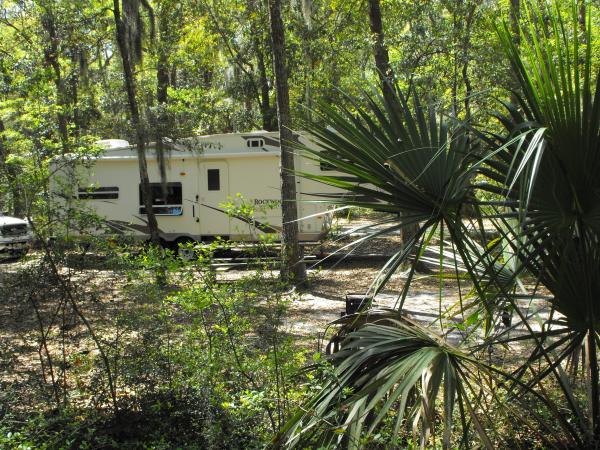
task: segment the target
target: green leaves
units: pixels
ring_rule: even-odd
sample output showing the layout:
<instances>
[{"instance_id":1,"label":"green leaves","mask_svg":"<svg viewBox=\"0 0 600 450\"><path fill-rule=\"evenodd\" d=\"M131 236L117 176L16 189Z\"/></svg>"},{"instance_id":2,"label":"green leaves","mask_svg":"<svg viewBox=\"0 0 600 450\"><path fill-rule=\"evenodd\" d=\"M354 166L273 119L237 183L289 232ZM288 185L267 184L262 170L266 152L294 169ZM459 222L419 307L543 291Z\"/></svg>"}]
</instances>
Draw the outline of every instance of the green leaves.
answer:
<instances>
[{"instance_id":1,"label":"green leaves","mask_svg":"<svg viewBox=\"0 0 600 450\"><path fill-rule=\"evenodd\" d=\"M442 118L437 122L433 111L427 111L416 98L412 111L403 95L398 93L393 107L386 105L381 97L365 95L365 105L355 103L355 110L342 108L338 110L329 105L322 104L319 113L322 120L305 126L318 139L322 152L313 152L314 157L333 166L345 175L314 177L320 181L345 188L356 194L356 198L369 195L371 207L393 209L399 212L419 214L423 217L438 217L446 212L445 207L455 206L464 199L470 174L468 170L473 155L467 137L459 127L450 127Z\"/></svg>"},{"instance_id":2,"label":"green leaves","mask_svg":"<svg viewBox=\"0 0 600 450\"><path fill-rule=\"evenodd\" d=\"M591 90L600 80L597 73L592 72L591 35L591 12L587 15L584 33L581 29L576 2L572 2L567 14L561 13L558 2L542 12L535 3L525 4L530 26L521 30L523 44L517 47L506 24L497 29L498 35L509 58L523 93L521 114L511 107L511 120L503 120L509 136L521 135L523 144L506 146L505 160L511 165L499 165L493 179L507 186L500 178L507 175L511 181L508 189L516 188L521 205L519 228L513 230L515 235L522 235L523 245L516 249L519 259L523 260L528 270L555 295L553 305L578 329L599 325L589 323L590 317L597 317L600 312L593 301L600 293L595 281L600 263L596 245L600 228L596 211L600 210L600 181L596 175L600 162L600 92ZM543 14L548 18L547 24L540 21Z\"/></svg>"},{"instance_id":3,"label":"green leaves","mask_svg":"<svg viewBox=\"0 0 600 450\"><path fill-rule=\"evenodd\" d=\"M469 379L479 371L487 372L467 355L394 311L375 311L370 323L349 334L341 348L332 358L335 369L333 377L307 407L289 421L280 438L289 447L317 442L321 445L344 444L349 448L361 448L364 437L373 434L385 419L392 429L393 441L400 445L406 434L403 430L408 425L423 447L428 446L438 427L443 430L443 448L450 448L455 445L451 432L454 425L454 412L458 403L462 432L465 438L472 427L487 448L494 448L483 424L486 420L481 412L484 405L478 397L487 386L473 384ZM436 412L438 401L443 405L441 423Z\"/></svg>"},{"instance_id":4,"label":"green leaves","mask_svg":"<svg viewBox=\"0 0 600 450\"><path fill-rule=\"evenodd\" d=\"M524 2L520 45L516 44L512 30L505 23L495 29L520 86L516 104L506 104L503 112L495 114L504 130L483 131L438 117L414 96L411 103L400 93L388 104L378 94L364 95L362 101L349 99L351 108L320 105L318 122L307 127L319 142L322 152L312 152L313 157L335 167L337 172L312 178L345 190L350 194L333 200L340 204L365 207L398 214L398 218L375 232L379 235L418 223L418 231L383 267L369 294L376 294L411 254L439 265L438 277L467 281L467 296L461 293L452 317L463 322L449 327L446 337L459 330L456 346L401 317L401 309L415 277L414 262L399 296L399 312L369 310L336 322L346 337L341 350L332 356L335 377L291 420L284 432L288 446L303 443L359 447L385 426L397 437L410 422L422 446L431 445L433 438L442 437L444 446L467 446L475 438L484 447L500 446L503 438L485 413L510 417L510 421L538 431L545 446L592 448L600 436L600 399L597 354L600 313L600 177L600 75L593 72L591 4L584 25L579 19L578 2L572 1L567 11L557 2L546 8L534 2ZM521 344L511 372L481 363L481 349ZM527 313L524 304L538 299L542 291L548 299L546 316ZM501 330L498 315L503 310L513 312L519 320ZM570 376L564 373L569 364L575 364ZM583 346L587 356L578 363Z\"/></svg>"},{"instance_id":5,"label":"green leaves","mask_svg":"<svg viewBox=\"0 0 600 450\"><path fill-rule=\"evenodd\" d=\"M319 120L304 125L318 142L319 150L301 147L313 159L334 168L335 172L318 175L302 173L302 176L339 188L347 193L327 200L333 203L361 207L398 214L398 220L389 224L386 230L390 233L406 227L420 226L414 238L407 242L374 283L375 293L396 269L411 255L429 230L434 229L439 223L459 220L461 207L471 199L471 180L476 174L479 147L470 138L463 127L437 116L432 108L424 107L418 97L414 97L412 107L401 92L396 92L394 103L387 103L378 93L370 94L364 93L362 102L348 97L353 108L338 108L322 103L318 110Z\"/></svg>"}]
</instances>

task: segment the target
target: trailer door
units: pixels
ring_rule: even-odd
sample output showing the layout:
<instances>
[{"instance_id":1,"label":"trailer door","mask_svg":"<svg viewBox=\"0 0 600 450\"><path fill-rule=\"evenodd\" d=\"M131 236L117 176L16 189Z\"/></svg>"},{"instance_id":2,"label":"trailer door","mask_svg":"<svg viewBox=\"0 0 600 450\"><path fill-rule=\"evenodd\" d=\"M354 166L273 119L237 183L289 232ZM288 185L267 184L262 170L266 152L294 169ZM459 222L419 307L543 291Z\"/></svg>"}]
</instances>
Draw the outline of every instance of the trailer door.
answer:
<instances>
[{"instance_id":1,"label":"trailer door","mask_svg":"<svg viewBox=\"0 0 600 450\"><path fill-rule=\"evenodd\" d=\"M199 199L198 212L200 227L200 234L210 236L229 236L230 232L230 218L225 212L222 204L227 202L229 193L228 166L226 162L222 161L218 162L204 162L200 164L199 188Z\"/></svg>"}]
</instances>

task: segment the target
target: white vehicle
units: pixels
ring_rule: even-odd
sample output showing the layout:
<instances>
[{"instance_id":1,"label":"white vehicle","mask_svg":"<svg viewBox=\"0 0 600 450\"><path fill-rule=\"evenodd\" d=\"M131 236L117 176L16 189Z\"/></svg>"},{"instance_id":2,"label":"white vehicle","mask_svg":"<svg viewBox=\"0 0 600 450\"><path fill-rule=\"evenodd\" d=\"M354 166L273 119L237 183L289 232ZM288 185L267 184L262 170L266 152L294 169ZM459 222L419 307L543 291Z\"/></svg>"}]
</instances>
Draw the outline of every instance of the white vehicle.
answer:
<instances>
[{"instance_id":1,"label":"white vehicle","mask_svg":"<svg viewBox=\"0 0 600 450\"><path fill-rule=\"evenodd\" d=\"M157 219L161 237L166 243L211 240L218 236L225 239L254 241L263 233L279 233L281 229L279 148L278 133L261 132L225 134L189 138L168 144L166 167L167 182L166 191L161 183L154 143L150 145L147 153L148 169L153 199L153 209ZM148 239L147 219L141 191L136 147L123 140L106 140L98 143L106 149L102 154L85 165L59 167L62 160L55 160L54 191L60 186L64 198L72 198L89 206L103 219L106 226L97 232L127 235L140 239ZM317 241L327 229L330 219L328 204L309 202L320 199L319 195L337 190L320 183L297 177L297 193L300 241ZM309 159L297 155L295 159L296 171L316 173L330 170ZM234 213L225 205L243 203L253 211L252 215ZM295 139L307 145L312 145L308 137L295 135ZM65 186L72 189L71 194L64 195Z\"/></svg>"},{"instance_id":2,"label":"white vehicle","mask_svg":"<svg viewBox=\"0 0 600 450\"><path fill-rule=\"evenodd\" d=\"M17 259L22 257L28 252L33 235L27 221L13 217L7 216L0 213L0 258L5 259Z\"/></svg>"}]
</instances>

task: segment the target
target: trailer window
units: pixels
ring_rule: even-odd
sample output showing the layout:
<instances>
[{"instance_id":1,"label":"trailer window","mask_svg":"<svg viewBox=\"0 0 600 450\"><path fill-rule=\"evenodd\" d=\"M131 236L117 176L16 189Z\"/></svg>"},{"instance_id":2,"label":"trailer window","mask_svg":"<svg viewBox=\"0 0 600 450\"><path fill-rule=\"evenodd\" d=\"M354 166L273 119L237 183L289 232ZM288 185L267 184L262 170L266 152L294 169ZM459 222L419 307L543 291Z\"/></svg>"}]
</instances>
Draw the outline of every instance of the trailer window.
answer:
<instances>
[{"instance_id":1,"label":"trailer window","mask_svg":"<svg viewBox=\"0 0 600 450\"><path fill-rule=\"evenodd\" d=\"M251 139L247 140L247 147L254 148L259 148L264 146L264 140L262 139Z\"/></svg>"},{"instance_id":2,"label":"trailer window","mask_svg":"<svg viewBox=\"0 0 600 450\"><path fill-rule=\"evenodd\" d=\"M178 182L167 183L165 191L161 183L150 183L150 189L152 197L153 213L157 215L173 215L175 216L182 215L183 211L182 202L182 184ZM146 210L144 204L144 200L141 183L139 189L139 214L146 214Z\"/></svg>"},{"instance_id":3,"label":"trailer window","mask_svg":"<svg viewBox=\"0 0 600 450\"><path fill-rule=\"evenodd\" d=\"M208 191L219 191L220 189L220 170L218 169L208 169L207 171L207 175Z\"/></svg>"},{"instance_id":4,"label":"trailer window","mask_svg":"<svg viewBox=\"0 0 600 450\"><path fill-rule=\"evenodd\" d=\"M118 199L119 195L119 187L102 187L90 186L88 187L78 187L78 198L83 200L110 199Z\"/></svg>"}]
</instances>

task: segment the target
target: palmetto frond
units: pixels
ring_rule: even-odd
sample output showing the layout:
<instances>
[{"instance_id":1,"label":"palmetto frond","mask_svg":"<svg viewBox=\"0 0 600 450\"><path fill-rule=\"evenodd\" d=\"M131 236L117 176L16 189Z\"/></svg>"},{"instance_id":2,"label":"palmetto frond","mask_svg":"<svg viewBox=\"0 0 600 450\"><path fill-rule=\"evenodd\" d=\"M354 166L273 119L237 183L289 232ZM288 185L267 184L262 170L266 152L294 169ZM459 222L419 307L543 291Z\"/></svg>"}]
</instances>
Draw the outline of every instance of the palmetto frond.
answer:
<instances>
[{"instance_id":1,"label":"palmetto frond","mask_svg":"<svg viewBox=\"0 0 600 450\"><path fill-rule=\"evenodd\" d=\"M489 175L508 192L511 185L521 201L520 209L506 208L510 211L518 211L521 219L515 232L524 238L516 253L529 271L548 289L554 294L553 304L574 326L579 328L598 327L598 323L591 324L590 320L600 320L600 302L596 301L600 293L600 254L598 247L600 236L600 179L597 175L600 165L600 89L593 89L600 81L597 73L592 73L591 46L582 44L576 11L573 1L572 20L565 21L555 5L548 29L528 30L528 39L517 49L505 24L498 32L523 91L521 114L514 109L502 119L510 137L522 133L524 127L539 130L526 136L524 146L510 145ZM583 42L591 42L591 23L588 15L588 24ZM531 16L539 15L539 11L532 7ZM521 173L517 173L516 167L523 167Z\"/></svg>"},{"instance_id":2,"label":"palmetto frond","mask_svg":"<svg viewBox=\"0 0 600 450\"><path fill-rule=\"evenodd\" d=\"M466 440L469 428L473 428L488 448L494 448L487 433L490 428L483 412L488 407L480 395L485 389L490 375L470 357L393 311L373 311L368 324L348 335L340 351L334 354L332 361L335 367L333 376L314 399L288 423L282 434L288 438L287 445L292 446L309 443L323 446L343 444L349 448L361 448L363 436L376 430L383 420L391 415L394 419L393 431L396 435L403 430L403 422L407 418L424 446L436 425L435 406L439 396L443 397L443 442L447 449L451 444L451 431L455 406L460 403L461 423ZM473 376L480 377L484 385L473 383Z\"/></svg>"},{"instance_id":3,"label":"palmetto frond","mask_svg":"<svg viewBox=\"0 0 600 450\"><path fill-rule=\"evenodd\" d=\"M388 212L401 212L417 220L429 220L438 218L450 209L463 203L467 194L471 173L468 168L473 161L474 152L464 130L459 127L450 127L443 119L436 120L434 112L423 107L417 99L412 110L405 99L398 92L397 101L401 116L386 110L382 97L365 95L365 105L356 104L354 110L322 104L319 112L322 120L308 125L311 133L318 139L320 150L314 151L307 149L318 160L333 165L343 176L318 176L304 175L319 181L346 189L356 196L343 198L344 204L369 207Z\"/></svg>"},{"instance_id":4,"label":"palmetto frond","mask_svg":"<svg viewBox=\"0 0 600 450\"><path fill-rule=\"evenodd\" d=\"M461 210L472 200L471 180L477 173L479 148L462 127L436 116L434 110L424 107L416 96L411 107L401 93L397 92L395 107L391 108L379 95L365 95L363 104L353 102L353 109L321 104L318 113L321 119L306 125L319 144L319 150L304 149L313 159L335 167L336 175L321 175L301 174L305 177L343 189L348 193L342 197L327 200L334 203L367 208L399 215L397 220L388 222L380 234L395 232L404 227L419 224L418 232L388 263L374 284L375 292L384 285L388 278L426 238L427 233L440 223L460 221Z\"/></svg>"},{"instance_id":5,"label":"palmetto frond","mask_svg":"<svg viewBox=\"0 0 600 450\"><path fill-rule=\"evenodd\" d=\"M318 122L308 128L322 148L313 158L335 166L340 175L311 177L316 180L348 190L351 195L338 202L399 214L398 222L389 221L389 233L409 224L419 223L419 233L387 263L375 285L375 293L413 250L419 255L437 231L440 269L453 267L457 279L468 278L472 289L468 305L461 305L461 310L480 311L485 331L475 346L454 345L399 316L400 311L381 313L369 310L343 324L349 332L341 350L332 357L335 377L288 424L281 437L291 445L301 442L357 446L387 418L393 417L395 434L406 421L417 425L423 446L431 433L443 436L444 445L468 446L468 436L477 436L484 447L491 447L503 441L480 412L503 410L518 422L529 414L537 424L530 429L545 430L540 438L552 447L593 448L600 439L600 380L598 357L600 314L600 76L592 70L591 4L584 33L579 26L577 2L573 0L566 16L557 2L543 15L537 2L523 2L528 24L519 48L508 25L497 26L497 33L521 88L518 105L506 104L504 110L496 115L505 131L489 133L460 126L437 117L415 97L412 105L398 92L395 105L386 104L378 95L366 96L365 102L346 109L322 105ZM495 344L525 343L521 362L505 372L474 359L477 351ZM537 323L520 309L520 302L535 298L542 289L548 301L549 316ZM519 333L510 335L517 325L492 335L493 316L499 307L509 306L517 313ZM530 408L517 413L497 397L499 391L517 407L526 393L540 403L544 415ZM565 373L569 361L575 361L584 348L584 377L574 381ZM442 405L443 433L436 429L432 407L437 402ZM450 443L451 419L461 417L455 426L462 438ZM560 402L549 395L546 387L551 381L562 395ZM485 229L492 225L498 237L489 239ZM413 279L409 275L402 293L405 297ZM492 197L493 201L480 201L479 192ZM521 275L527 278L530 286L518 285ZM584 383L584 401L575 391ZM494 383L502 378L502 389Z\"/></svg>"}]
</instances>

